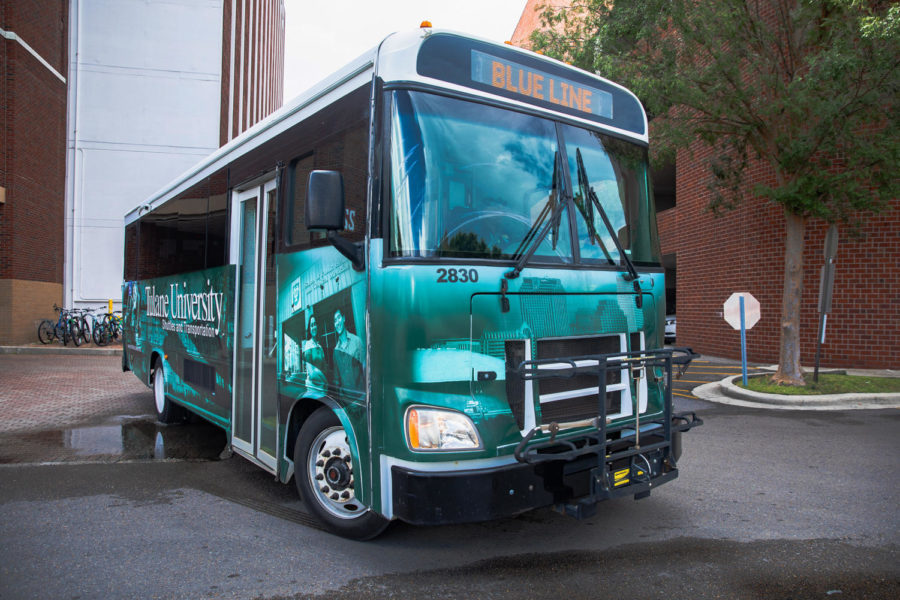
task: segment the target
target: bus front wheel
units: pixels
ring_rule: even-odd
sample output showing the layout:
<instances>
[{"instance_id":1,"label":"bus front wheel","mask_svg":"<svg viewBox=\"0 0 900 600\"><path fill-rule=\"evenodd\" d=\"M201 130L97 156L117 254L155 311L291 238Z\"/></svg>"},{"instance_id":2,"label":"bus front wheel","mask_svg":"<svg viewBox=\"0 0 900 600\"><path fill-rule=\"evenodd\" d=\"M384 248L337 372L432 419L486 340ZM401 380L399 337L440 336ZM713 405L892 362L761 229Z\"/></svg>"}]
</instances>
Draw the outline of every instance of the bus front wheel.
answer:
<instances>
[{"instance_id":1,"label":"bus front wheel","mask_svg":"<svg viewBox=\"0 0 900 600\"><path fill-rule=\"evenodd\" d=\"M352 457L348 438L336 415L329 409L324 407L315 411L304 424L297 438L294 450L295 481L300 495L310 512L336 534L352 539L363 540L374 538L386 528L390 521L370 510L357 499L355 493L355 478L357 474Z\"/></svg>"}]
</instances>

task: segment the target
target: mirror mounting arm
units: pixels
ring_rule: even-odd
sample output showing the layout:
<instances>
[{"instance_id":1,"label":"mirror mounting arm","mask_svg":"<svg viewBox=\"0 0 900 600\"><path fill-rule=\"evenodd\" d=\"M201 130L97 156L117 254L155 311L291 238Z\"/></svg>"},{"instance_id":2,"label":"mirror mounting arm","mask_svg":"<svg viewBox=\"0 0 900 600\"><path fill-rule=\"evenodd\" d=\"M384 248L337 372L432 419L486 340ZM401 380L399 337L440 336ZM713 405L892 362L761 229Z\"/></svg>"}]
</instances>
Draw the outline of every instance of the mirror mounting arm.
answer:
<instances>
[{"instance_id":1,"label":"mirror mounting arm","mask_svg":"<svg viewBox=\"0 0 900 600\"><path fill-rule=\"evenodd\" d=\"M364 247L363 242L353 242L341 236L336 231L330 230L327 233L327 239L339 252L351 261L354 270L359 271L364 271L365 267Z\"/></svg>"}]
</instances>

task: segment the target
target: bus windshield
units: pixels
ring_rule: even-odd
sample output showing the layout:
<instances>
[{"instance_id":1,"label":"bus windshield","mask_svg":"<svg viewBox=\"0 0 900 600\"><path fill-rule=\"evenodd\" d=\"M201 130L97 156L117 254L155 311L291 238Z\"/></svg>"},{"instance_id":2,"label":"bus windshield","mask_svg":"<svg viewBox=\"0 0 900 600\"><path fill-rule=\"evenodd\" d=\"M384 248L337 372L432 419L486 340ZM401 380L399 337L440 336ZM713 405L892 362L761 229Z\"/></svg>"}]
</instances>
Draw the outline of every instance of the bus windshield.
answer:
<instances>
[{"instance_id":1,"label":"bus windshield","mask_svg":"<svg viewBox=\"0 0 900 600\"><path fill-rule=\"evenodd\" d=\"M619 264L621 259L609 229L613 230L625 251L636 262L659 262L650 240L655 219L648 197L646 151L643 147L570 125L557 126L554 121L485 105L420 92L394 91L392 101L391 148L392 189L390 251L392 257L462 258L516 260L533 244L538 244L530 263L569 264L578 261L593 264ZM566 149L568 175L559 168L560 136ZM570 227L569 211L575 213L577 256ZM556 214L557 218L547 230L543 240L533 239ZM593 188L600 205L589 202L585 184ZM576 154L582 155L584 178L579 182ZM600 213L601 206L612 226L606 227Z\"/></svg>"}]
</instances>

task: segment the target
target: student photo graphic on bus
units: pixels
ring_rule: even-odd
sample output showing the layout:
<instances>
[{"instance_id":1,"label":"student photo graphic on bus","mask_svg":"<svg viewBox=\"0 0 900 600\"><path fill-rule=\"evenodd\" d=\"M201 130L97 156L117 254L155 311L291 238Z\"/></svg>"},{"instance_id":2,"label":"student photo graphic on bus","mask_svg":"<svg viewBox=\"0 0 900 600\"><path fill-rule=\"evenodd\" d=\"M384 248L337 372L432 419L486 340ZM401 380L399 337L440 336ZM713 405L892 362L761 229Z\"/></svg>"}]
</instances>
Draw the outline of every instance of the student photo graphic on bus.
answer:
<instances>
[{"instance_id":1,"label":"student photo graphic on bus","mask_svg":"<svg viewBox=\"0 0 900 600\"><path fill-rule=\"evenodd\" d=\"M318 328L316 317L311 313L308 320L307 332L308 336L303 342L302 351L302 358L306 372L306 386L325 389L327 383L327 379L325 373L325 353L318 336Z\"/></svg>"},{"instance_id":2,"label":"student photo graphic on bus","mask_svg":"<svg viewBox=\"0 0 900 600\"><path fill-rule=\"evenodd\" d=\"M344 316L340 308L334 312L334 321L335 333L337 337L333 353L334 382L340 389L363 390L364 351L362 342L358 336L347 330Z\"/></svg>"}]
</instances>

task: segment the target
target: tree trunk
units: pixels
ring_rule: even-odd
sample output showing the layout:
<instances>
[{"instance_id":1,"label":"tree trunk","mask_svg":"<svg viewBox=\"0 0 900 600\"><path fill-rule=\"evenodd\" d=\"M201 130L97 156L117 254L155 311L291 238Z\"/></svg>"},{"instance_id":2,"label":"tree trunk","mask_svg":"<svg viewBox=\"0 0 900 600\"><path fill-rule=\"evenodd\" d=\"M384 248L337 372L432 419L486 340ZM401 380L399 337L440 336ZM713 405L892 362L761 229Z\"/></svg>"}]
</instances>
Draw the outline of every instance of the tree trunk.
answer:
<instances>
[{"instance_id":1,"label":"tree trunk","mask_svg":"<svg viewBox=\"0 0 900 600\"><path fill-rule=\"evenodd\" d=\"M804 385L800 362L800 327L801 301L803 285L803 258L805 223L805 217L799 216L785 209L786 229L785 266L782 305L779 362L778 369L771 379L776 383L790 385Z\"/></svg>"}]
</instances>

